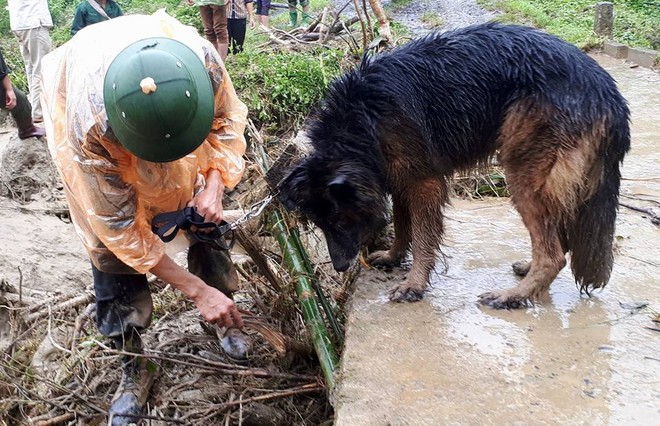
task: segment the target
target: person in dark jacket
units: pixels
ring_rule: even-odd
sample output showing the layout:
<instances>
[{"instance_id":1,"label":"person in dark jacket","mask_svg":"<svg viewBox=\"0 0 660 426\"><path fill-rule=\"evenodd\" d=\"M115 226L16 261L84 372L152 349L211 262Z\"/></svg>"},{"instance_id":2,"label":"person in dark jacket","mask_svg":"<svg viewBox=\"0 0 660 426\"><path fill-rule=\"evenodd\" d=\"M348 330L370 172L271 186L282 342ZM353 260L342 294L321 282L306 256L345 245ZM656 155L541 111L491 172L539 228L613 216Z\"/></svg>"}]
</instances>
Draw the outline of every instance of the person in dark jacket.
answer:
<instances>
[{"instance_id":1,"label":"person in dark jacket","mask_svg":"<svg viewBox=\"0 0 660 426\"><path fill-rule=\"evenodd\" d=\"M45 136L45 130L34 125L32 118L32 107L25 94L20 90L13 87L9 75L9 69L0 50L0 107L9 111L15 121L18 128L18 135L20 139L26 139L30 137L41 137Z\"/></svg>"},{"instance_id":2,"label":"person in dark jacket","mask_svg":"<svg viewBox=\"0 0 660 426\"><path fill-rule=\"evenodd\" d=\"M118 4L113 0L84 0L77 6L71 29L71 36L73 37L78 31L87 26L123 15L123 12Z\"/></svg>"}]
</instances>

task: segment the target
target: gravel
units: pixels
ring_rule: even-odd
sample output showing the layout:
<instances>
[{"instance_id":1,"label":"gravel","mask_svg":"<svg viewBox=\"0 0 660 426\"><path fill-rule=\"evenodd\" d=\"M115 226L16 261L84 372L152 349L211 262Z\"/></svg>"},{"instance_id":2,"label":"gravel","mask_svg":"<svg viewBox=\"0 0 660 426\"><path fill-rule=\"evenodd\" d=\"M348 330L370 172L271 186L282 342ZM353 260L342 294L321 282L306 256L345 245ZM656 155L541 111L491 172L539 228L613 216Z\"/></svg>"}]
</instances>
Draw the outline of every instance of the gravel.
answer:
<instances>
[{"instance_id":1,"label":"gravel","mask_svg":"<svg viewBox=\"0 0 660 426\"><path fill-rule=\"evenodd\" d=\"M390 19L405 26L413 36L421 36L435 29L429 24L422 22L422 17L427 18L433 14L438 17L443 25L436 29L443 31L464 27L469 25L487 22L495 17L495 13L485 10L478 6L475 0L414 0L403 6L399 7L390 0L383 0L382 5ZM347 17L356 15L351 0L349 5L342 14ZM332 0L331 4L338 10L346 4L347 0Z\"/></svg>"}]
</instances>

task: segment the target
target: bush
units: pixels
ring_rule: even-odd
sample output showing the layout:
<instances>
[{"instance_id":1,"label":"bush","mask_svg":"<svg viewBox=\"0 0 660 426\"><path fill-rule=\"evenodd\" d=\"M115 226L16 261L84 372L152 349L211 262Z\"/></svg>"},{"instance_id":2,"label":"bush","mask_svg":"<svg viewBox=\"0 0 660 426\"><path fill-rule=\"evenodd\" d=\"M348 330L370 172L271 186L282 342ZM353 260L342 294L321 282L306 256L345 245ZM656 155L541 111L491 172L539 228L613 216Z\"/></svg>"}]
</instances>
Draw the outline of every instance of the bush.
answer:
<instances>
[{"instance_id":1,"label":"bush","mask_svg":"<svg viewBox=\"0 0 660 426\"><path fill-rule=\"evenodd\" d=\"M340 65L344 51L320 49L304 52L278 53L266 53L248 49L245 53L228 57L228 67L234 85L242 101L247 103L251 118L271 132L286 131L300 126L314 104L324 96L328 85L340 72Z\"/></svg>"}]
</instances>

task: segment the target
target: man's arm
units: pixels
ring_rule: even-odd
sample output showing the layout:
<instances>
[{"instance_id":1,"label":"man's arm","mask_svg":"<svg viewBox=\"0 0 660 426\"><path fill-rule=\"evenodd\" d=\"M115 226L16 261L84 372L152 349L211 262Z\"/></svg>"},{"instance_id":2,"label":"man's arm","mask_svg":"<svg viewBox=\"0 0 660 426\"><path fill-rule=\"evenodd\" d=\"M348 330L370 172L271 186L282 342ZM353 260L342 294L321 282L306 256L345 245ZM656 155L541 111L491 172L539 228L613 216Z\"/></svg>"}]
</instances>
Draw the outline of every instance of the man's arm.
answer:
<instances>
[{"instance_id":1,"label":"man's arm","mask_svg":"<svg viewBox=\"0 0 660 426\"><path fill-rule=\"evenodd\" d=\"M234 302L220 291L206 284L199 278L192 274L172 260L169 256L165 254L157 265L149 271L162 280L169 283L184 293L190 299L194 302L204 319L208 322L220 326L242 328L243 324L241 316Z\"/></svg>"},{"instance_id":2,"label":"man's arm","mask_svg":"<svg viewBox=\"0 0 660 426\"><path fill-rule=\"evenodd\" d=\"M221 174L217 169L210 169L207 175L205 188L192 199L188 205L194 207L198 213L202 215L207 222L214 222L218 224L223 220L223 206L222 202L225 188Z\"/></svg>"},{"instance_id":3,"label":"man's arm","mask_svg":"<svg viewBox=\"0 0 660 426\"><path fill-rule=\"evenodd\" d=\"M16 98L14 90L9 75L9 69L7 65L1 51L0 54L0 79L6 94L6 101L5 108L10 110L16 106Z\"/></svg>"},{"instance_id":4,"label":"man's arm","mask_svg":"<svg viewBox=\"0 0 660 426\"><path fill-rule=\"evenodd\" d=\"M255 28L255 24L253 10L253 2L248 0L245 4L248 16L248 20L249 22L250 28L254 29Z\"/></svg>"}]
</instances>

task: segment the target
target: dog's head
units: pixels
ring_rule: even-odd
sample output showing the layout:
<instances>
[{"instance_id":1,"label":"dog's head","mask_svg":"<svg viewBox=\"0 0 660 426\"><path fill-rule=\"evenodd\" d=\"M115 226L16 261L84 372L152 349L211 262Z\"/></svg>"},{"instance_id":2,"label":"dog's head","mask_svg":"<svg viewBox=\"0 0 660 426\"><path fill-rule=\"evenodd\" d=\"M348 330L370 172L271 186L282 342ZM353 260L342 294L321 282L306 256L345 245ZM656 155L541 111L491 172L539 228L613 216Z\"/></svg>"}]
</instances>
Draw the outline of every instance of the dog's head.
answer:
<instances>
[{"instance_id":1,"label":"dog's head","mask_svg":"<svg viewBox=\"0 0 660 426\"><path fill-rule=\"evenodd\" d=\"M355 162L325 160L312 156L305 159L295 167L280 184L279 199L288 210L301 210L324 234L334 268L338 271L345 271L357 256L362 244L386 225L386 204L385 191L375 174L362 164Z\"/></svg>"}]
</instances>

